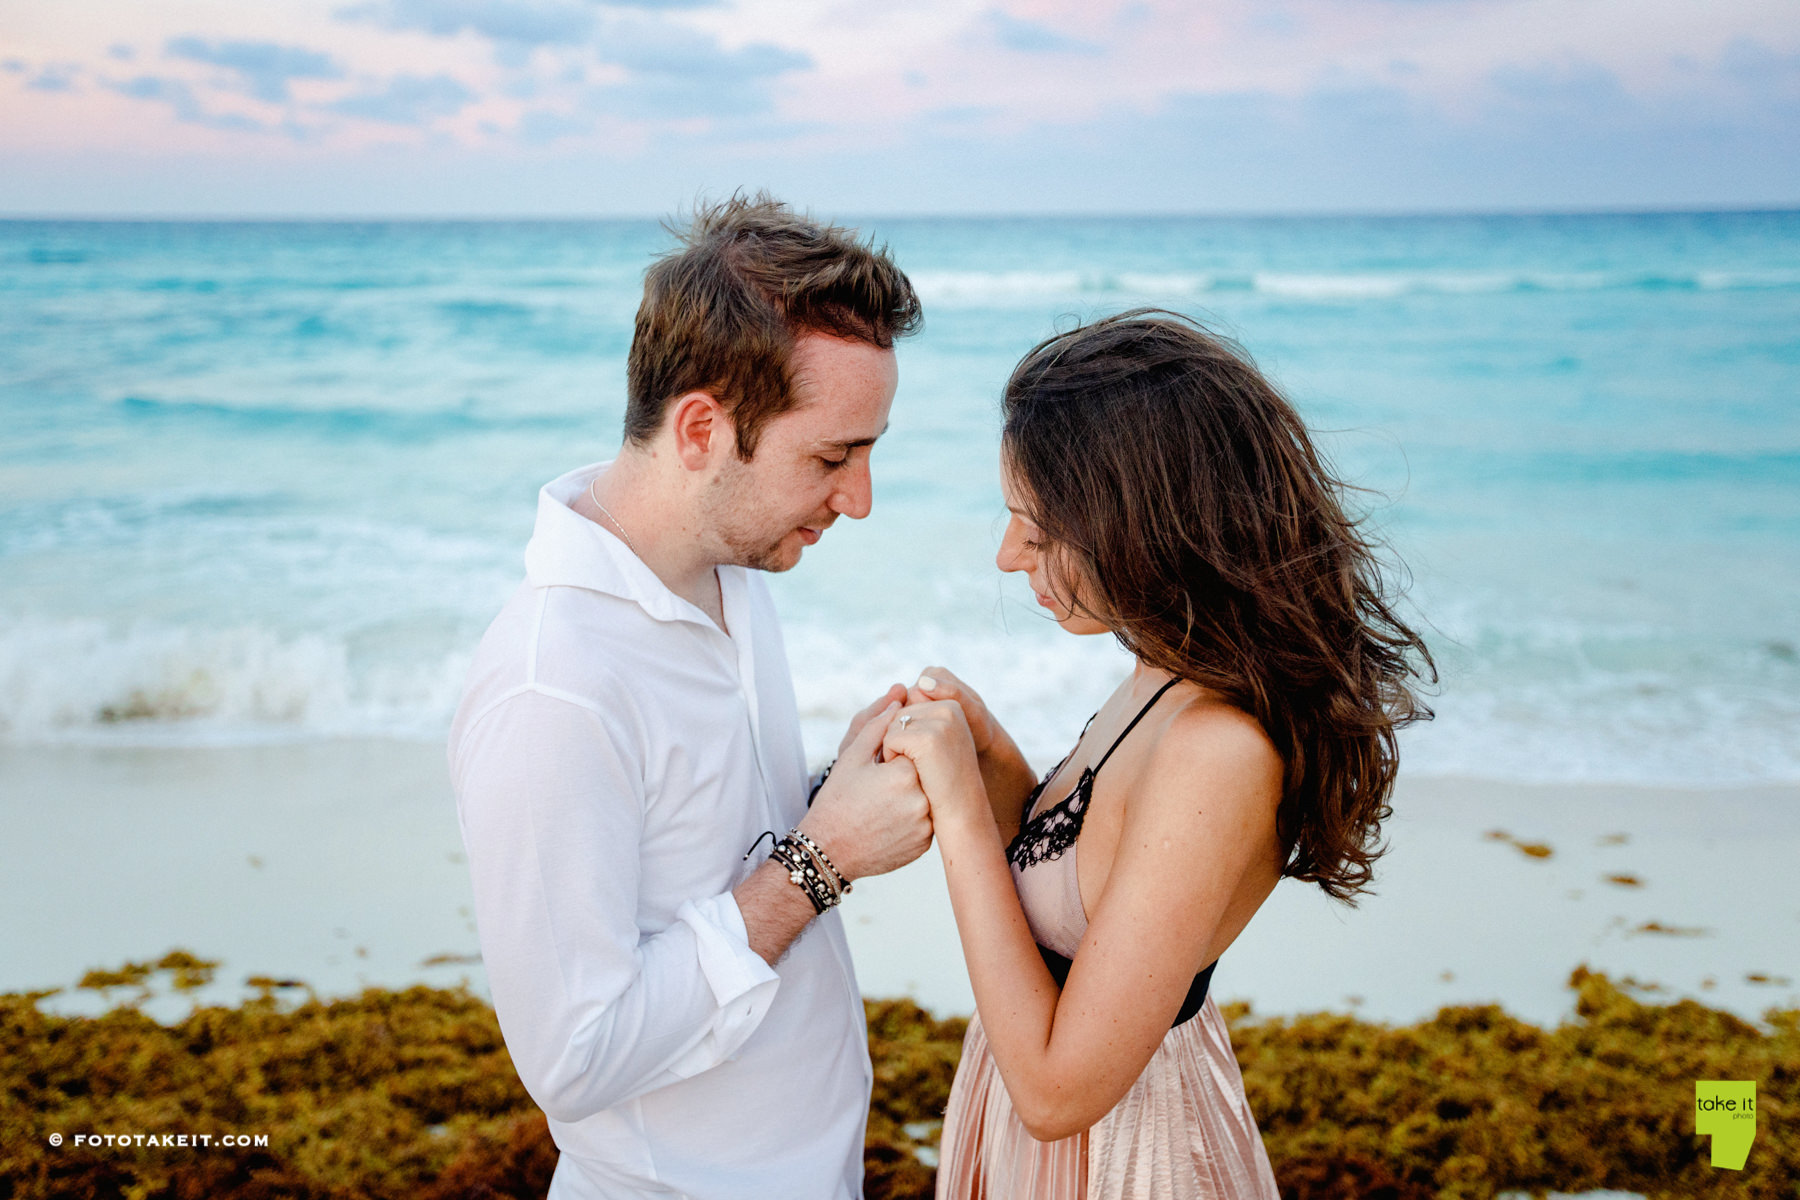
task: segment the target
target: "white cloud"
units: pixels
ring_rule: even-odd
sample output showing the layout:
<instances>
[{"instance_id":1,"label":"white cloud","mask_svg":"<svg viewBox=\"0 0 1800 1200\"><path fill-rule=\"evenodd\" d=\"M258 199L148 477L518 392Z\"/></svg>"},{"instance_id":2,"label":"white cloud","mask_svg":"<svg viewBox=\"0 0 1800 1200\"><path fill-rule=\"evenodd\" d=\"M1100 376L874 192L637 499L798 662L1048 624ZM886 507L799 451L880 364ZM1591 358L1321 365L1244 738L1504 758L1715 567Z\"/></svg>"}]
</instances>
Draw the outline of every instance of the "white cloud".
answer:
<instances>
[{"instance_id":1,"label":"white cloud","mask_svg":"<svg viewBox=\"0 0 1800 1200\"><path fill-rule=\"evenodd\" d=\"M331 112L383 123L408 126L425 126L462 111L474 98L474 94L453 77L441 74L428 77L402 75L391 78L378 87L365 89L337 100L327 106Z\"/></svg>"},{"instance_id":2,"label":"white cloud","mask_svg":"<svg viewBox=\"0 0 1800 1200\"><path fill-rule=\"evenodd\" d=\"M732 183L791 179L877 204L1022 206L1164 206L1179 202L1288 206L1297 192L1316 196L1317 160L1335 164L1337 203L1382 206L1449 203L1458 186L1470 205L1498 195L1483 163L1557 157L1565 146L1586 146L1563 185L1535 168L1515 170L1547 203L1612 194L1582 164L1605 162L1645 198L1672 196L1676 180L1706 179L1721 198L1779 195L1799 170L1721 156L1720 146L1792 146L1800 123L1800 32L1783 0L1217 0L923 0L893 7L825 0L655 3L590 0L296 0L276 7L198 0L132 6L121 0L66 0L0 11L0 153L69 146L101 158L161 147L199 154L304 154L324 181L368 145L420 146L478 161L609 162L654 179ZM1694 142L1687 163L1650 150L1660 129L1674 145L1705 125L1717 133L1711 149ZM167 114L161 126L127 114L149 105ZM1061 199L1041 185L1045 172L1065 179Z\"/></svg>"},{"instance_id":3,"label":"white cloud","mask_svg":"<svg viewBox=\"0 0 1800 1200\"><path fill-rule=\"evenodd\" d=\"M337 79L343 76L343 68L328 54L302 47L282 45L274 42L231 40L215 42L188 35L170 39L163 50L166 56L220 67L234 73L253 96L269 103L285 102L289 98L290 82L296 79Z\"/></svg>"}]
</instances>

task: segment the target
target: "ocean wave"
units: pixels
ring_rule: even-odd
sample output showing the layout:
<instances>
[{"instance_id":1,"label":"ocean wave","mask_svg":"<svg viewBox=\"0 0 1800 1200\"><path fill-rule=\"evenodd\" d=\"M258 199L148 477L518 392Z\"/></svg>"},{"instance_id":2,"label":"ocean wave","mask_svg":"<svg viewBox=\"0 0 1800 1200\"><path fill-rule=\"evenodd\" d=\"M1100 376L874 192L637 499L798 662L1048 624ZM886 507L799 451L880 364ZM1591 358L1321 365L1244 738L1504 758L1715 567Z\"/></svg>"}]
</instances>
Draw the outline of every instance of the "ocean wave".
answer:
<instances>
[{"instance_id":1,"label":"ocean wave","mask_svg":"<svg viewBox=\"0 0 1800 1200\"><path fill-rule=\"evenodd\" d=\"M1767 433L1754 432L1738 435L1746 440L1760 434L1763 444L1752 447L1649 449L1617 445L1598 448L1560 447L1503 451L1489 445L1434 449L1435 471L1465 480L1546 487L1608 487L1649 482L1713 485L1734 490L1760 484L1783 486L1800 479L1800 448L1770 441Z\"/></svg>"},{"instance_id":2,"label":"ocean wave","mask_svg":"<svg viewBox=\"0 0 1800 1200\"><path fill-rule=\"evenodd\" d=\"M1487 649L1502 662L1472 671L1453 667L1433 705L1437 718L1402 731L1402 764L1410 775L1449 775L1520 782L1599 782L1657 786L1692 786L1800 783L1800 691L1788 685L1793 649L1770 648L1768 669L1752 680L1724 683L1641 667L1533 676L1511 649ZM925 665L946 664L981 694L1040 772L1063 756L1089 716L1131 669L1131 659L1109 638L969 636L926 627L904 635L842 635L816 629L789 630L789 640L809 755L816 763L830 758L848 718L890 682L911 683ZM1547 622L1531 636L1534 648L1559 654L1586 646L1592 634L1571 624Z\"/></svg>"},{"instance_id":3,"label":"ocean wave","mask_svg":"<svg viewBox=\"0 0 1800 1200\"><path fill-rule=\"evenodd\" d=\"M1415 775L1452 776L1535 783L1602 783L1673 787L1800 784L1800 703L1793 694L1774 689L1683 682L1661 674L1643 672L1551 685L1522 683L1508 688L1449 691L1436 703L1436 719L1402 732L1402 769Z\"/></svg>"},{"instance_id":4,"label":"ocean wave","mask_svg":"<svg viewBox=\"0 0 1800 1200\"><path fill-rule=\"evenodd\" d=\"M474 636L411 628L388 632L385 651L349 635L287 635L251 626L220 629L39 619L0 624L0 744L114 744L191 745L370 736L437 741L445 735L475 643ZM1472 661L1447 661L1444 683L1431 701L1437 719L1402 731L1402 764L1408 774L1535 782L1584 782L1660 786L1800 784L1800 689L1794 688L1795 651L1784 643L1763 648L1764 664L1701 678L1643 663L1569 671L1524 660L1538 655L1559 659L1592 650L1591 633L1550 623L1530 635L1528 652L1471 639ZM1111 638L1065 638L1036 629L1005 634L922 625L910 628L849 628L790 622L787 640L807 754L816 765L832 758L848 719L891 683L911 684L925 666L948 666L981 693L1039 771L1056 762L1133 664Z\"/></svg>"},{"instance_id":5,"label":"ocean wave","mask_svg":"<svg viewBox=\"0 0 1800 1200\"><path fill-rule=\"evenodd\" d=\"M117 546L142 537L148 529L158 526L189 526L247 521L280 500L276 492L201 487L172 488L151 494L116 496L80 496L66 499L29 501L6 509L7 520L0 528L0 559L61 549Z\"/></svg>"},{"instance_id":6,"label":"ocean wave","mask_svg":"<svg viewBox=\"0 0 1800 1200\"><path fill-rule=\"evenodd\" d=\"M256 433L297 433L331 439L362 437L409 443L444 437L475 435L500 431L550 430L567 432L578 427L576 419L561 414L527 413L499 416L482 414L469 405L412 411L388 410L366 407L310 407L276 404L233 404L213 401L175 400L129 394L117 401L117 408L130 420L228 425Z\"/></svg>"},{"instance_id":7,"label":"ocean wave","mask_svg":"<svg viewBox=\"0 0 1800 1200\"><path fill-rule=\"evenodd\" d=\"M226 555L234 568L263 579L296 581L337 580L351 587L392 593L409 579L431 581L418 592L447 604L489 603L516 571L519 548L472 535L465 527L445 530L399 519L379 520L352 513L323 514L308 510L292 493L251 488L233 489L190 486L141 493L105 494L38 500L8 508L0 525L0 560L58 553L115 557L126 553L153 568L161 584L185 586L198 596L215 587Z\"/></svg>"},{"instance_id":8,"label":"ocean wave","mask_svg":"<svg viewBox=\"0 0 1800 1200\"><path fill-rule=\"evenodd\" d=\"M410 662L389 660L355 665L348 639L324 635L285 636L252 626L212 629L142 623L122 630L99 621L28 619L0 625L0 742L19 744L101 743L199 745L301 738L375 736L434 739L441 737L458 697L472 646Z\"/></svg>"},{"instance_id":9,"label":"ocean wave","mask_svg":"<svg viewBox=\"0 0 1800 1200\"><path fill-rule=\"evenodd\" d=\"M1466 595L1456 598L1415 597L1433 615L1430 636L1442 679L1432 704L1437 716L1403 734L1405 768L1415 773L1537 782L1581 782L1671 786L1800 783L1800 652L1778 632L1786 623L1768 613L1751 619L1765 631L1760 639L1724 629L1671 630L1663 620L1616 611L1603 615L1532 611L1515 597Z\"/></svg>"},{"instance_id":10,"label":"ocean wave","mask_svg":"<svg viewBox=\"0 0 1800 1200\"><path fill-rule=\"evenodd\" d=\"M789 626L786 637L809 760L819 764L832 758L849 718L893 683L912 685L927 666L946 666L978 693L1004 721L1028 759L1041 769L1061 758L1090 715L1131 670L1133 660L1110 638L980 636L926 624L906 630L834 630L811 626Z\"/></svg>"},{"instance_id":11,"label":"ocean wave","mask_svg":"<svg viewBox=\"0 0 1800 1200\"><path fill-rule=\"evenodd\" d=\"M1545 292L1790 290L1800 288L1800 271L1745 271L1711 270L1663 272L1453 271L1338 272L1220 272L944 271L921 270L910 277L925 302L942 304L999 303L1077 296L1191 297L1217 293L1246 292L1293 300L1335 303L1393 299L1411 295L1460 295Z\"/></svg>"}]
</instances>

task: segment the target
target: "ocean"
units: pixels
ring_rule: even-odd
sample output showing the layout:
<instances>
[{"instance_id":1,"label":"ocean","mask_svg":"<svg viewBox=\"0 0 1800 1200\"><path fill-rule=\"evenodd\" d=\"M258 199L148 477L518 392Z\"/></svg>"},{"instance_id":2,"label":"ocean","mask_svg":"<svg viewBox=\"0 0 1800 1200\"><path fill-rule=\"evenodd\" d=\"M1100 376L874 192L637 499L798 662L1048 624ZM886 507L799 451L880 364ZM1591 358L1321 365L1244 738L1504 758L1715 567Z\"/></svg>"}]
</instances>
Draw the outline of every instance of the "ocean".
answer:
<instances>
[{"instance_id":1,"label":"ocean","mask_svg":"<svg viewBox=\"0 0 1800 1200\"><path fill-rule=\"evenodd\" d=\"M1086 317L1148 304L1190 313L1242 342L1296 404L1355 494L1441 664L1435 720L1403 735L1405 773L1497 780L1713 785L1800 782L1800 212L1387 218L850 220L888 244L923 296L926 328L900 347L901 387L890 431L874 452L875 513L837 526L776 589L812 757L828 758L847 715L888 683L943 663L978 687L1040 767L1056 759L1128 664L1110 639L1067 637L992 562L1002 523L997 471L998 392L1017 357L1046 334ZM644 267L669 241L655 222L180 223L0 221L0 744L200 745L357 737L441 740L479 634L518 579L540 484L617 449L628 342Z\"/></svg>"}]
</instances>

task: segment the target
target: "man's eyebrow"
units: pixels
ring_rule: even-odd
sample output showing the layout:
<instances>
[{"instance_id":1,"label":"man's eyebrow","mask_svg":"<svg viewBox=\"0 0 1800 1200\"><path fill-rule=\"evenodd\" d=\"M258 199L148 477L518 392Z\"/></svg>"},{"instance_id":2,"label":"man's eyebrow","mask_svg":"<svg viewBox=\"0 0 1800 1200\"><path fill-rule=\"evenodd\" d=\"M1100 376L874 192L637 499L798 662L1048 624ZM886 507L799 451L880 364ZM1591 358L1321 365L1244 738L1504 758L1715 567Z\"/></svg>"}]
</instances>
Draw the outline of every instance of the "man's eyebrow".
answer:
<instances>
[{"instance_id":1,"label":"man's eyebrow","mask_svg":"<svg viewBox=\"0 0 1800 1200\"><path fill-rule=\"evenodd\" d=\"M821 441L820 445L830 447L836 447L849 450L866 446L871 446L888 431L888 426L884 425L883 429L872 437L850 440L844 440L826 439Z\"/></svg>"}]
</instances>

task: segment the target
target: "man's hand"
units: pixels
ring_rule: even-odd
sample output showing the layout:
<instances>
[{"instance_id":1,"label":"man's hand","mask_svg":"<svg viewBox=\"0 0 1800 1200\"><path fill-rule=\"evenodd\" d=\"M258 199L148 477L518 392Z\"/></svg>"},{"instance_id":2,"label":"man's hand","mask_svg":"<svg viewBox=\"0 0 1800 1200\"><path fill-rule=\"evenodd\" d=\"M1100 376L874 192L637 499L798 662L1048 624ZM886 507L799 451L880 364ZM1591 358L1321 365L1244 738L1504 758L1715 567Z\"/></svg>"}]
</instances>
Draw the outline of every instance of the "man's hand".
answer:
<instances>
[{"instance_id":1,"label":"man's hand","mask_svg":"<svg viewBox=\"0 0 1800 1200\"><path fill-rule=\"evenodd\" d=\"M908 702L908 690L903 685L896 683L890 686L885 693L853 716L840 742L837 754L840 759L844 757L849 747L866 725L891 705L897 703L903 705Z\"/></svg>"},{"instance_id":2,"label":"man's hand","mask_svg":"<svg viewBox=\"0 0 1800 1200\"><path fill-rule=\"evenodd\" d=\"M930 846L932 835L929 807L911 762L901 757L890 762L879 762L880 747L901 701L892 698L872 715L857 714L859 722L799 828L820 844L840 872L850 879L887 873L915 860Z\"/></svg>"}]
</instances>

